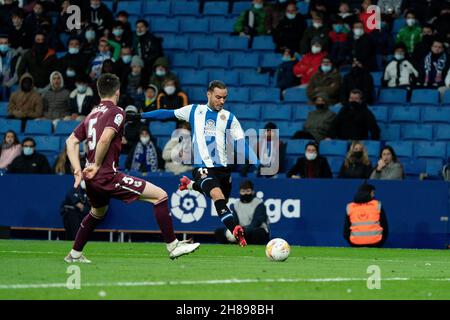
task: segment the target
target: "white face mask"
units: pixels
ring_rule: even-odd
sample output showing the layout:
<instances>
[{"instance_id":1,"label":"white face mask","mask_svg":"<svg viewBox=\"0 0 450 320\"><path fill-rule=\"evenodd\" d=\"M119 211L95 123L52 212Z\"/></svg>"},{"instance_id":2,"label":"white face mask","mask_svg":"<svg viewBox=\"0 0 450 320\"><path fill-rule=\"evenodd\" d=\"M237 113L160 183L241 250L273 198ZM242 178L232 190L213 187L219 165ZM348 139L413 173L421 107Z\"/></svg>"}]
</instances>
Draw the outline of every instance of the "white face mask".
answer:
<instances>
[{"instance_id":1,"label":"white face mask","mask_svg":"<svg viewBox=\"0 0 450 320\"><path fill-rule=\"evenodd\" d=\"M313 46L311 48L311 52L314 54L320 53L321 51L321 47Z\"/></svg>"},{"instance_id":2,"label":"white face mask","mask_svg":"<svg viewBox=\"0 0 450 320\"><path fill-rule=\"evenodd\" d=\"M406 19L406 24L411 27L412 26L414 26L416 22L416 20L412 18L408 18L410 19Z\"/></svg>"},{"instance_id":3,"label":"white face mask","mask_svg":"<svg viewBox=\"0 0 450 320\"><path fill-rule=\"evenodd\" d=\"M317 153L313 152L314 153L306 152L305 151L305 156L307 160L312 161L316 159L317 157Z\"/></svg>"},{"instance_id":4,"label":"white face mask","mask_svg":"<svg viewBox=\"0 0 450 320\"><path fill-rule=\"evenodd\" d=\"M140 137L140 140L142 144L147 145L150 140L150 137L148 136L144 136L146 137Z\"/></svg>"},{"instance_id":5,"label":"white face mask","mask_svg":"<svg viewBox=\"0 0 450 320\"><path fill-rule=\"evenodd\" d=\"M353 29L353 31L355 38L357 38L361 37L364 33L364 29L358 28L357 29Z\"/></svg>"},{"instance_id":6,"label":"white face mask","mask_svg":"<svg viewBox=\"0 0 450 320\"><path fill-rule=\"evenodd\" d=\"M163 90L167 93L166 94L170 95L174 94L176 90L175 86L167 86L163 88L165 89Z\"/></svg>"},{"instance_id":7,"label":"white face mask","mask_svg":"<svg viewBox=\"0 0 450 320\"><path fill-rule=\"evenodd\" d=\"M287 19L291 20L295 19L296 15L295 13L286 13L286 15Z\"/></svg>"},{"instance_id":8,"label":"white face mask","mask_svg":"<svg viewBox=\"0 0 450 320\"><path fill-rule=\"evenodd\" d=\"M84 180L83 179L80 183L80 187L84 190L86 190L86 184Z\"/></svg>"},{"instance_id":9,"label":"white face mask","mask_svg":"<svg viewBox=\"0 0 450 320\"><path fill-rule=\"evenodd\" d=\"M317 22L313 22L312 24L314 28L318 29L318 28L322 27L322 23Z\"/></svg>"}]
</instances>

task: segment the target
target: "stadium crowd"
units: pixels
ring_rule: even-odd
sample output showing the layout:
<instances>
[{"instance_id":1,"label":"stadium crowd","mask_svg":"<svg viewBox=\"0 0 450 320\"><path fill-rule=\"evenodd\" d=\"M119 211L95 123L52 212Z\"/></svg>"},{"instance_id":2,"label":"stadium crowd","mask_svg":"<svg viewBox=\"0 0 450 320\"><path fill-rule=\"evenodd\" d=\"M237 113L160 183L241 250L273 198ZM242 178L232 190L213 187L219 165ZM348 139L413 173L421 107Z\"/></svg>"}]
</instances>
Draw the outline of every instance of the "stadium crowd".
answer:
<instances>
[{"instance_id":1,"label":"stadium crowd","mask_svg":"<svg viewBox=\"0 0 450 320\"><path fill-rule=\"evenodd\" d=\"M300 12L303 2L284 0L269 1L254 0L236 17L230 34L239 39L248 39L250 51L256 38L263 36L272 37L279 64L274 67L261 67L246 71L274 76L273 86L280 88L282 101L290 88L304 88L308 102L315 109L308 112L303 128L299 127L290 139L305 139L304 149L293 152L302 157L286 166L286 148L279 148L282 172L293 178L333 178L327 157L320 155L319 148L323 141L344 140L349 142L345 157L335 175L340 178L402 179L406 174L393 146L381 144L378 154L369 157L365 142L372 140L381 141L382 128L369 107L378 101L377 87L404 90L409 103L413 91L422 88L438 90L442 101L450 87L450 1L368 0L358 1L312 0L306 3L308 10ZM0 168L11 172L42 173L72 173L64 149L53 164L36 151L36 142L31 136L19 142L18 137L25 133L28 123L37 120L51 120L54 130L60 121L82 121L99 100L94 83L102 73L115 73L121 80L121 98L118 104L129 114L161 109L177 109L191 102L189 96L181 86L177 71L171 68L170 56L164 48L164 37L150 31L150 18L139 17L132 24L128 11L116 10L121 1L112 2L112 9L100 0L67 0L27 1L3 0L0 9L0 65L1 99L8 102L6 118L21 120L20 132L1 130L5 133L1 147ZM162 143L153 136L148 122L134 121L126 124L122 150L125 169L143 172L169 171L178 174L192 167L172 164L170 156L179 143L172 139ZM380 6L381 14L380 29L369 29L370 14L365 10L372 4ZM81 29L70 29L71 14L67 10L71 4L81 7ZM186 123L176 123L177 129L191 130ZM200 11L205 10L209 1L200 1ZM266 128L277 129L277 123L267 123ZM239 2L229 0L229 11ZM178 156L183 157L183 149L177 150ZM156 6L163 2L149 2ZM381 76L374 80L374 73Z\"/></svg>"}]
</instances>

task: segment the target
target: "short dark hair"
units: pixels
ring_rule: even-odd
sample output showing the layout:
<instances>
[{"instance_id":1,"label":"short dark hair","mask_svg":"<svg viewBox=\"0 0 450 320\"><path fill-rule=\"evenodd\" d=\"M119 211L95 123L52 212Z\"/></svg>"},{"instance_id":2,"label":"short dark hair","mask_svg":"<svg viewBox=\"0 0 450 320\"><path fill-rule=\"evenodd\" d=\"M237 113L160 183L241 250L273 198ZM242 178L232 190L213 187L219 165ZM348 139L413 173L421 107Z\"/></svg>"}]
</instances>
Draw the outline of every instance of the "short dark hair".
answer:
<instances>
[{"instance_id":1,"label":"short dark hair","mask_svg":"<svg viewBox=\"0 0 450 320\"><path fill-rule=\"evenodd\" d=\"M208 91L212 92L216 88L222 89L226 89L227 88L224 82L223 82L219 80L214 80L210 82L208 86Z\"/></svg>"},{"instance_id":2,"label":"short dark hair","mask_svg":"<svg viewBox=\"0 0 450 320\"><path fill-rule=\"evenodd\" d=\"M143 23L148 30L149 26L149 23L144 19L138 19L136 22L136 27L137 25L137 24L142 23Z\"/></svg>"},{"instance_id":3,"label":"short dark hair","mask_svg":"<svg viewBox=\"0 0 450 320\"><path fill-rule=\"evenodd\" d=\"M272 122L268 122L265 126L264 129L269 130L273 130L278 129L277 125L276 124Z\"/></svg>"},{"instance_id":4,"label":"short dark hair","mask_svg":"<svg viewBox=\"0 0 450 320\"><path fill-rule=\"evenodd\" d=\"M393 162L397 162L398 160L397 161L397 156L394 150L390 145L387 145L383 147L380 152L380 156L379 156L381 160L381 157L384 150L389 150L391 152L392 156L392 158Z\"/></svg>"},{"instance_id":5,"label":"short dark hair","mask_svg":"<svg viewBox=\"0 0 450 320\"><path fill-rule=\"evenodd\" d=\"M254 186L252 182L249 180L244 180L240 185L240 189L250 189L254 190Z\"/></svg>"},{"instance_id":6,"label":"short dark hair","mask_svg":"<svg viewBox=\"0 0 450 320\"><path fill-rule=\"evenodd\" d=\"M108 73L106 73L101 75L97 81L97 88L100 98L112 97L115 93L120 87L120 80L116 75Z\"/></svg>"},{"instance_id":7,"label":"short dark hair","mask_svg":"<svg viewBox=\"0 0 450 320\"><path fill-rule=\"evenodd\" d=\"M364 95L362 91L358 89L352 89L350 92L349 97L351 93L352 94L356 94L360 95L360 96L363 100L364 96Z\"/></svg>"},{"instance_id":8,"label":"short dark hair","mask_svg":"<svg viewBox=\"0 0 450 320\"><path fill-rule=\"evenodd\" d=\"M312 146L316 148L317 154L319 151L319 146L316 142L312 141L308 142L305 146L305 150L309 147L307 146Z\"/></svg>"},{"instance_id":9,"label":"short dark hair","mask_svg":"<svg viewBox=\"0 0 450 320\"><path fill-rule=\"evenodd\" d=\"M36 146L36 143L34 139L30 137L27 137L23 139L22 144L22 146L25 142L30 141L32 142L34 147Z\"/></svg>"}]
</instances>

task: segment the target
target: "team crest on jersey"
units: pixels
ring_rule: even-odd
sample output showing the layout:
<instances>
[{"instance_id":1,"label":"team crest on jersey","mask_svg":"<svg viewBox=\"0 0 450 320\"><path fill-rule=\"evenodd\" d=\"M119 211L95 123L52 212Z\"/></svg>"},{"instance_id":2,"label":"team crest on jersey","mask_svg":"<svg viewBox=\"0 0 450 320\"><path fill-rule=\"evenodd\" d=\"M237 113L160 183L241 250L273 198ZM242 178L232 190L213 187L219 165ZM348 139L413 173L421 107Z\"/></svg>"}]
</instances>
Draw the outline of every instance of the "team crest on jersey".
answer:
<instances>
[{"instance_id":1,"label":"team crest on jersey","mask_svg":"<svg viewBox=\"0 0 450 320\"><path fill-rule=\"evenodd\" d=\"M114 122L117 126L120 126L123 120L123 116L121 114L117 114L115 117Z\"/></svg>"},{"instance_id":2,"label":"team crest on jersey","mask_svg":"<svg viewBox=\"0 0 450 320\"><path fill-rule=\"evenodd\" d=\"M204 133L205 136L215 136L216 131L215 122L214 120L210 119L208 119L205 124Z\"/></svg>"},{"instance_id":3,"label":"team crest on jersey","mask_svg":"<svg viewBox=\"0 0 450 320\"><path fill-rule=\"evenodd\" d=\"M226 118L225 114L221 114L220 117L220 119L224 121Z\"/></svg>"}]
</instances>

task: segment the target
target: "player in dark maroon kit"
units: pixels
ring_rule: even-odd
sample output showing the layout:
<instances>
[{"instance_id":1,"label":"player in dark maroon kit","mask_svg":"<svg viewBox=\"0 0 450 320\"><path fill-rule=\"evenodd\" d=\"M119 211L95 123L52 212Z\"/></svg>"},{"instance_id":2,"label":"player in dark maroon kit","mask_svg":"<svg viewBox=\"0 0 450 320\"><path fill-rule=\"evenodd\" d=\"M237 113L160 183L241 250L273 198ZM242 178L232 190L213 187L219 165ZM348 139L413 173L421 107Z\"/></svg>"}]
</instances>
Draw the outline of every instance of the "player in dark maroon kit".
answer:
<instances>
[{"instance_id":1,"label":"player in dark maroon kit","mask_svg":"<svg viewBox=\"0 0 450 320\"><path fill-rule=\"evenodd\" d=\"M121 173L116 170L121 148L121 141L124 129L125 115L124 111L116 105L120 94L120 81L118 77L112 74L102 74L97 82L97 88L101 101L75 130L66 141L67 153L74 171L75 182L74 187L76 188L84 178L86 185L86 192L92 208L90 212L83 220L76 236L73 248L64 260L69 263L76 262L91 263L83 254L82 251L90 235L105 215L111 198L119 199L127 203L137 200L147 201L154 204L154 213L169 252L169 257L173 259L196 250L200 244L186 241L178 241L173 230L172 220L169 214L167 193L160 188L144 180ZM79 143L87 139L87 160L85 168L82 172L79 156Z\"/></svg>"}]
</instances>

